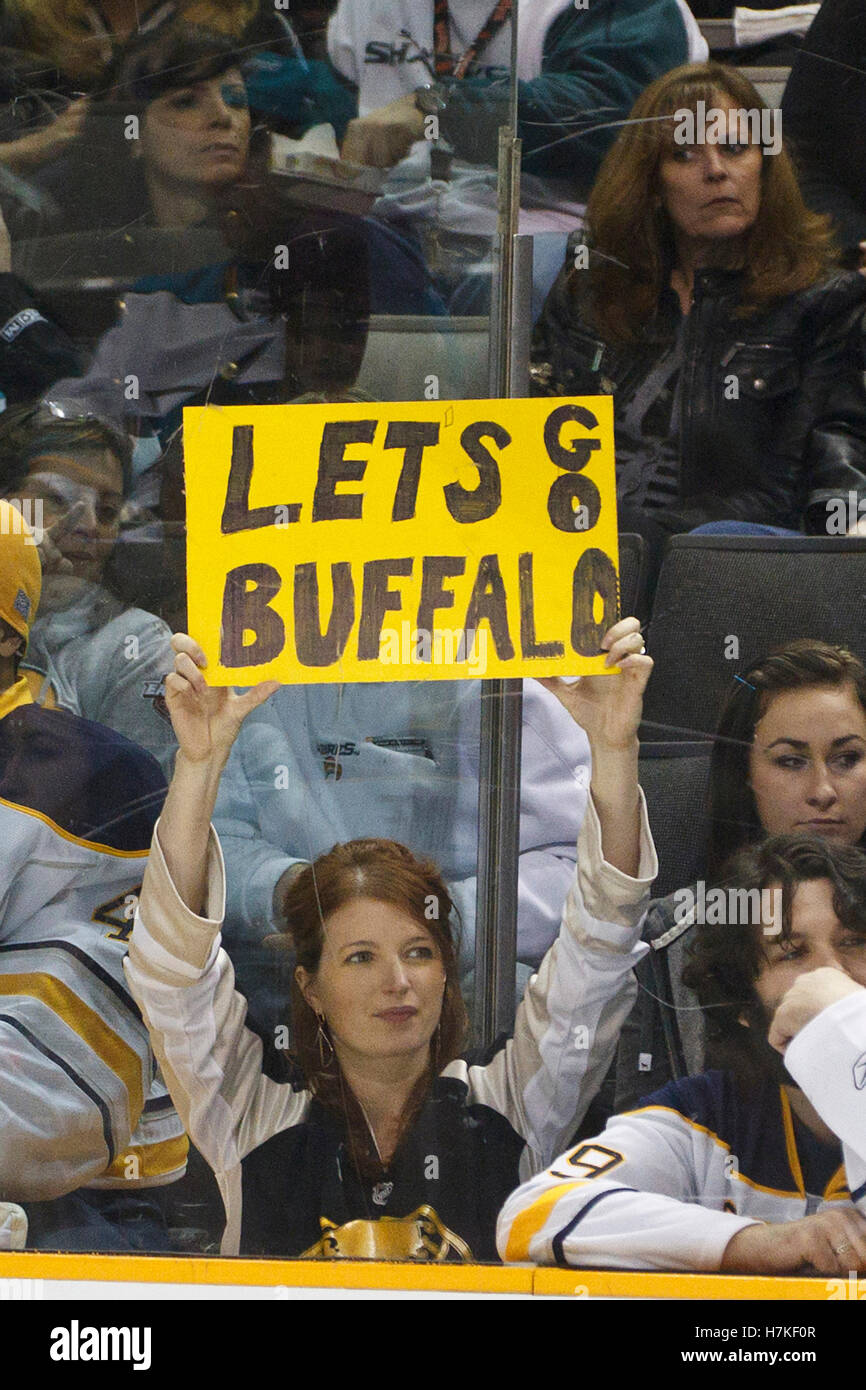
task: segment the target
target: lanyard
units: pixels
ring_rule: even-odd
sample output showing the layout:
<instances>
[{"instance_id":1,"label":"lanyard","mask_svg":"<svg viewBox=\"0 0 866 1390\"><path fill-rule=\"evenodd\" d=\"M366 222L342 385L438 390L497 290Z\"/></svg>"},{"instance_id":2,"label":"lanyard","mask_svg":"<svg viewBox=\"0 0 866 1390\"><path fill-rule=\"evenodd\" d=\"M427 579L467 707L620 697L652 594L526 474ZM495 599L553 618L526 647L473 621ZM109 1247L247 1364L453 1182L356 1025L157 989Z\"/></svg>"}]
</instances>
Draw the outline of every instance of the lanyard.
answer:
<instances>
[{"instance_id":1,"label":"lanyard","mask_svg":"<svg viewBox=\"0 0 866 1390\"><path fill-rule=\"evenodd\" d=\"M457 61L450 51L450 16L448 0L434 0L434 37L435 73L437 78L447 76L462 79L479 53L499 31L510 17L512 12L512 0L498 0L476 37Z\"/></svg>"}]
</instances>

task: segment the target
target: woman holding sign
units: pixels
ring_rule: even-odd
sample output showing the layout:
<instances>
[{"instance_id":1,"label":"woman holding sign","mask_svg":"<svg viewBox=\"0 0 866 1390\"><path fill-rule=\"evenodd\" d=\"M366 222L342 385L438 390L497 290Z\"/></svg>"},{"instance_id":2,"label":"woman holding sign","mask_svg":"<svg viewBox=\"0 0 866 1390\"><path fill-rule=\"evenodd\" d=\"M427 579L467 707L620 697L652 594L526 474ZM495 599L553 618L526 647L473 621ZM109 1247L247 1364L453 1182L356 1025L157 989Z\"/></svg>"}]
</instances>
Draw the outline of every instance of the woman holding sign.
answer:
<instances>
[{"instance_id":1,"label":"woman holding sign","mask_svg":"<svg viewBox=\"0 0 866 1390\"><path fill-rule=\"evenodd\" d=\"M592 802L581 831L587 870L568 895L561 934L529 984L512 1033L483 1055L463 1056L465 1013L459 991L450 899L437 869L392 841L352 841L323 855L293 880L282 908L298 961L294 984L295 1055L279 1080L263 1073L261 1042L245 1027L245 1007L219 939L225 889L220 849L209 823L222 770L244 718L277 688L269 682L243 694L207 687L202 650L188 636L175 636L176 670L167 679L166 696L179 745L176 768L145 876L127 970L172 1094L194 1141L215 1171L227 1214L223 1252L291 1256L314 1254L423 1259L496 1259L494 1234L497 1209L522 1177L542 1170L579 1121L606 1070L635 990L627 981L639 953L640 912L602 921L593 916L599 882L615 902L625 875L650 885L657 869L650 843L634 851L638 821L637 732L643 692L653 664L644 651L637 620L629 617L610 629L602 643L619 674L583 678L571 712L587 731L593 750Z\"/></svg>"},{"instance_id":2,"label":"woman holding sign","mask_svg":"<svg viewBox=\"0 0 866 1390\"><path fill-rule=\"evenodd\" d=\"M781 527L826 535L832 497L866 496L866 409L860 341L866 284L861 275L836 269L827 220L807 211L782 142L778 111L768 110L742 72L713 63L676 68L644 91L602 167L587 208L588 239L572 248L538 322L533 347L533 382L539 395L614 395L620 529L639 529L659 550L664 536L714 522Z\"/></svg>"}]
</instances>

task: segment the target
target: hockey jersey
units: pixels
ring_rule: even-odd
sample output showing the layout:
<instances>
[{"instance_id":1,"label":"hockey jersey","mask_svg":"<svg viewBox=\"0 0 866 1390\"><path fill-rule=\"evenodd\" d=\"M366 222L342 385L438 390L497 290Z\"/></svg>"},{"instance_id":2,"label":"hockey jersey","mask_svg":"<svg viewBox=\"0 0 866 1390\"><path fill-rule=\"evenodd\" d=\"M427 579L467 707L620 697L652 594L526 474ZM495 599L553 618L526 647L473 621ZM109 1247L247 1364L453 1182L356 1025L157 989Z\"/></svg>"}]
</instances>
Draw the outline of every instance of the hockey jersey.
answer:
<instances>
[{"instance_id":1,"label":"hockey jersey","mask_svg":"<svg viewBox=\"0 0 866 1390\"><path fill-rule=\"evenodd\" d=\"M634 901L635 881L646 898L657 867L652 842L644 832L638 880L629 879L602 859L600 824L591 803L581 830L587 872L572 883L558 939L530 983L517 1015L514 1033L481 1058L459 1058L444 1068L383 1182L365 1190L357 1176L340 1118L322 1110L301 1077L266 1075L261 1040L247 1028L245 1002L235 991L232 965L218 941L226 894L222 858L215 834L209 852L206 917L196 917L177 895L155 834L126 969L132 990L142 1009L167 1081L195 1143L215 1171L227 1213L223 1252L292 1255L330 1253L419 1258L494 1258L495 1208L509 1189L544 1165L577 1124L604 1074L634 992L620 986L645 948L638 944L643 901ZM602 885L607 918L599 919L597 885Z\"/></svg>"},{"instance_id":2,"label":"hockey jersey","mask_svg":"<svg viewBox=\"0 0 866 1390\"><path fill-rule=\"evenodd\" d=\"M785 1052L786 1067L840 1142L828 1146L794 1118L785 1089L768 1079L757 1093L744 1091L729 1073L713 1071L671 1083L647 1098L639 1109L614 1117L600 1136L579 1144L513 1194L504 1206L498 1225L498 1247L505 1260L579 1266L655 1270L718 1270L727 1244L740 1229L756 1222L780 1223L802 1219L830 1203L853 1203L866 1215L866 989L825 1009L798 1034Z\"/></svg>"},{"instance_id":3,"label":"hockey jersey","mask_svg":"<svg viewBox=\"0 0 866 1390\"><path fill-rule=\"evenodd\" d=\"M0 1202L46 1201L86 1185L121 1188L167 1184L185 1171L187 1143L180 1120L156 1071L145 1026L126 986L122 969L153 825L165 794L164 781L155 760L121 736L95 723L32 704L24 678L0 697L0 1056Z\"/></svg>"}]
</instances>

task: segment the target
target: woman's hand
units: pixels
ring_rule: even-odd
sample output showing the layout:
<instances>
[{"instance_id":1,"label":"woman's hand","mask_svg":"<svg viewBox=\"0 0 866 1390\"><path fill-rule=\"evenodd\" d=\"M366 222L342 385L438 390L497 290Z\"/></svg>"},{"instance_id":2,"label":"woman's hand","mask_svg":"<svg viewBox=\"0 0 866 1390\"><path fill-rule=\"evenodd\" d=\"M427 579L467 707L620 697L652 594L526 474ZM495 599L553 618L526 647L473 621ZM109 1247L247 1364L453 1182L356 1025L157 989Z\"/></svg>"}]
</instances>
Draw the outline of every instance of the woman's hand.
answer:
<instances>
[{"instance_id":1,"label":"woman's hand","mask_svg":"<svg viewBox=\"0 0 866 1390\"><path fill-rule=\"evenodd\" d=\"M36 543L44 579L47 575L69 575L73 573L74 567L72 561L64 554L61 543L75 528L87 509L84 501L78 501L72 505L68 511L49 527L42 529L37 535Z\"/></svg>"},{"instance_id":2,"label":"woman's hand","mask_svg":"<svg viewBox=\"0 0 866 1390\"><path fill-rule=\"evenodd\" d=\"M0 145L0 161L15 173L23 174L36 169L56 158L81 135L91 98L82 97L73 101L45 126L13 141Z\"/></svg>"},{"instance_id":3,"label":"woman's hand","mask_svg":"<svg viewBox=\"0 0 866 1390\"><path fill-rule=\"evenodd\" d=\"M175 656L174 671L166 678L166 702L179 746L179 752L189 764L224 763L244 720L250 712L265 702L280 687L277 681L263 682L241 695L228 687L209 687L202 673L207 663L201 647L188 634L174 634L171 641Z\"/></svg>"},{"instance_id":4,"label":"woman's hand","mask_svg":"<svg viewBox=\"0 0 866 1390\"><path fill-rule=\"evenodd\" d=\"M640 864L640 820L638 778L638 730L642 715L643 695L654 662L645 653L638 619L628 616L609 629L601 643L608 654L604 665L619 667L619 674L583 677L571 684L559 678L544 679L539 682L555 695L588 736L592 755L591 793L601 826L603 856L608 863L631 877L638 875Z\"/></svg>"},{"instance_id":5,"label":"woman's hand","mask_svg":"<svg viewBox=\"0 0 866 1390\"><path fill-rule=\"evenodd\" d=\"M626 616L609 629L602 640L602 647L607 651L606 666L619 666L619 674L604 676L584 676L572 684L560 678L542 679L538 682L555 695L586 733L594 750L601 749L622 750L634 746L642 715L644 693L654 662L646 653L638 619Z\"/></svg>"}]
</instances>

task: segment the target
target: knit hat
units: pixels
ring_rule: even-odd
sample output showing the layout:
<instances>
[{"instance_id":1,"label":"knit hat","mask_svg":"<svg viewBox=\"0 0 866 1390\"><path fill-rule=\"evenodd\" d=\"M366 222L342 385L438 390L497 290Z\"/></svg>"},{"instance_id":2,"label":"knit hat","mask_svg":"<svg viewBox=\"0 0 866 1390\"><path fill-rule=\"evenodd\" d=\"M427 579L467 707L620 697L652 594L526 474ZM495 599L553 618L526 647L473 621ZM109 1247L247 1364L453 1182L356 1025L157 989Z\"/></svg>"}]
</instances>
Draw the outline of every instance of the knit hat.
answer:
<instances>
[{"instance_id":1,"label":"knit hat","mask_svg":"<svg viewBox=\"0 0 866 1390\"><path fill-rule=\"evenodd\" d=\"M0 618L26 640L38 607L42 584L41 564L33 533L19 510L4 499L0 499Z\"/></svg>"}]
</instances>

